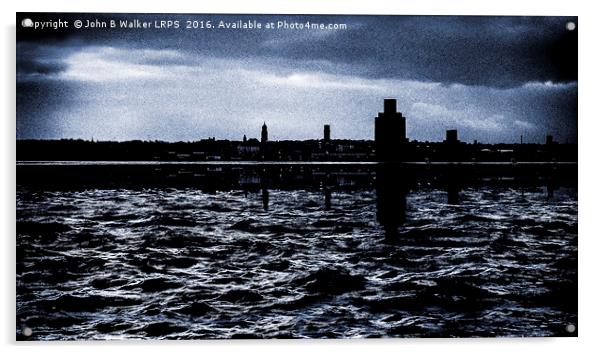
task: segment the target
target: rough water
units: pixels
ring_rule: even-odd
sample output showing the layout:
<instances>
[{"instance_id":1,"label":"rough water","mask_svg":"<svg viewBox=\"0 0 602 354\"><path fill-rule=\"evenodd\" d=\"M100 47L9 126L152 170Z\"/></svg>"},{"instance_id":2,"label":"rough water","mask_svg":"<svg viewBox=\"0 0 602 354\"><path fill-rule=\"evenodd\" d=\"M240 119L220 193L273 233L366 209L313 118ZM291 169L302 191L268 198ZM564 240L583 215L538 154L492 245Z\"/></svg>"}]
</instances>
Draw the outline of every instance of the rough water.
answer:
<instances>
[{"instance_id":1,"label":"rough water","mask_svg":"<svg viewBox=\"0 0 602 354\"><path fill-rule=\"evenodd\" d=\"M17 335L18 339L51 340L145 338L164 339L410 337L546 336L577 335L566 331L567 325L577 324L577 188L560 188L552 194L545 188L472 187L460 191L455 201L443 189L413 188L397 206L379 203L374 189L333 190L325 205L325 194L320 189L246 192L236 190L207 193L193 188L105 189L42 191L21 186L17 190ZM394 231L381 225L396 214L399 222Z\"/></svg>"}]
</instances>

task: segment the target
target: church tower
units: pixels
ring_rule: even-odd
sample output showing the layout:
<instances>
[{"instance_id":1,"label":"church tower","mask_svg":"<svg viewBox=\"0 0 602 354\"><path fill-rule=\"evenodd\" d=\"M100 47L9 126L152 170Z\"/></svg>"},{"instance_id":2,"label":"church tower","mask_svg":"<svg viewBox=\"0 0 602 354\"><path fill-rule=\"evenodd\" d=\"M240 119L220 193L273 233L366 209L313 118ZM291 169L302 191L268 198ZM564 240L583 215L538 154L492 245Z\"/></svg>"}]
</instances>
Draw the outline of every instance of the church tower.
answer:
<instances>
[{"instance_id":1,"label":"church tower","mask_svg":"<svg viewBox=\"0 0 602 354\"><path fill-rule=\"evenodd\" d=\"M268 139L268 133L267 126L264 121L263 127L262 125L261 136L261 143L263 144L267 143Z\"/></svg>"}]
</instances>

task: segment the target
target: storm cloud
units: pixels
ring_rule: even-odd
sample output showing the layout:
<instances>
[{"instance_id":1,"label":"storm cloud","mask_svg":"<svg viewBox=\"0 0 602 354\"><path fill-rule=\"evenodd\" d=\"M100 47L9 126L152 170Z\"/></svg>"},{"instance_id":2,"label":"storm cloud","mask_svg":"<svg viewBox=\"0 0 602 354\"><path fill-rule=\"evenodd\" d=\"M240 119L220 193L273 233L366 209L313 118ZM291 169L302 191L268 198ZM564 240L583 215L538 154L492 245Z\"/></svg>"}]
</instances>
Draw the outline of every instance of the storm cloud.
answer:
<instances>
[{"instance_id":1,"label":"storm cloud","mask_svg":"<svg viewBox=\"0 0 602 354\"><path fill-rule=\"evenodd\" d=\"M262 23L278 21L346 24L347 28L338 30L192 30L183 28L164 30L100 29L17 30L17 138L49 138L195 140L210 137L233 139L258 135L259 126L266 120L274 140L319 138L323 124L331 124L334 138L370 139L373 135L373 118L382 107L382 98L398 97L398 107L407 118L409 139L442 140L445 129L456 128L464 141L513 142L523 135L526 141L541 142L545 134L552 134L561 141L577 141L577 30L568 31L565 23L578 19L563 17L354 16L202 15L18 14L18 18L46 19L138 19L151 21L168 18L220 21L255 20Z\"/></svg>"}]
</instances>

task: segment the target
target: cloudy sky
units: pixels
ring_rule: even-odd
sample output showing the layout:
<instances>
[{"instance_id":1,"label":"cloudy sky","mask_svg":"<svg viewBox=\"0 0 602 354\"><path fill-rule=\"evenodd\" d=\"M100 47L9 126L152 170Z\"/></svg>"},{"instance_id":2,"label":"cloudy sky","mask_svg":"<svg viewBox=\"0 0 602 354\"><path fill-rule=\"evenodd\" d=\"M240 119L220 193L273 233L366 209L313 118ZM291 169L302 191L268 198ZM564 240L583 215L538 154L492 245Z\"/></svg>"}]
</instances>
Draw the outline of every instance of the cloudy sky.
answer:
<instances>
[{"instance_id":1,"label":"cloudy sky","mask_svg":"<svg viewBox=\"0 0 602 354\"><path fill-rule=\"evenodd\" d=\"M25 17L40 21L62 18L71 22L68 29L49 29L17 28L17 138L121 140L142 139L174 141L192 141L204 138L239 139L245 134L249 137L259 137L261 124L267 122L272 140L321 138L323 124L331 124L332 138L373 139L374 116L382 109L382 98L398 98L398 108L406 117L409 139L438 141L444 139L445 129L458 128L461 141L517 142L522 134L526 142L543 142L546 134L553 134L558 141L577 142L577 29L567 30L566 22L578 20L568 17L343 16L216 15L138 15L17 14L18 23ZM345 24L348 28L339 30L279 29L236 30L232 29L185 29L186 20L210 21L214 23L254 20L263 24L277 21ZM72 20L97 19L102 20L180 20L180 29L74 29Z\"/></svg>"}]
</instances>

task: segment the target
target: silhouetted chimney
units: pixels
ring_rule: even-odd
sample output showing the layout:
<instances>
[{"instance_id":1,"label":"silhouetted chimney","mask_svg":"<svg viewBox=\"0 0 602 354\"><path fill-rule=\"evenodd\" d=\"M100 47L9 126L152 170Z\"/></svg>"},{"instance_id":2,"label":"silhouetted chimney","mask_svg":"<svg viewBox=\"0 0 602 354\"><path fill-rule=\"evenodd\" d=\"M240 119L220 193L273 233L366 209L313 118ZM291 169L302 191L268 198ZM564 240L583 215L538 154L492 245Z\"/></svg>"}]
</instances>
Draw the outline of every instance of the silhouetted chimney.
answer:
<instances>
[{"instance_id":1,"label":"silhouetted chimney","mask_svg":"<svg viewBox=\"0 0 602 354\"><path fill-rule=\"evenodd\" d=\"M324 124L324 138L323 138L325 142L329 142L330 140L330 125L326 124L325 126Z\"/></svg>"},{"instance_id":2,"label":"silhouetted chimney","mask_svg":"<svg viewBox=\"0 0 602 354\"><path fill-rule=\"evenodd\" d=\"M554 143L553 138L553 136L551 135L547 135L546 138L546 145L552 145Z\"/></svg>"}]
</instances>

